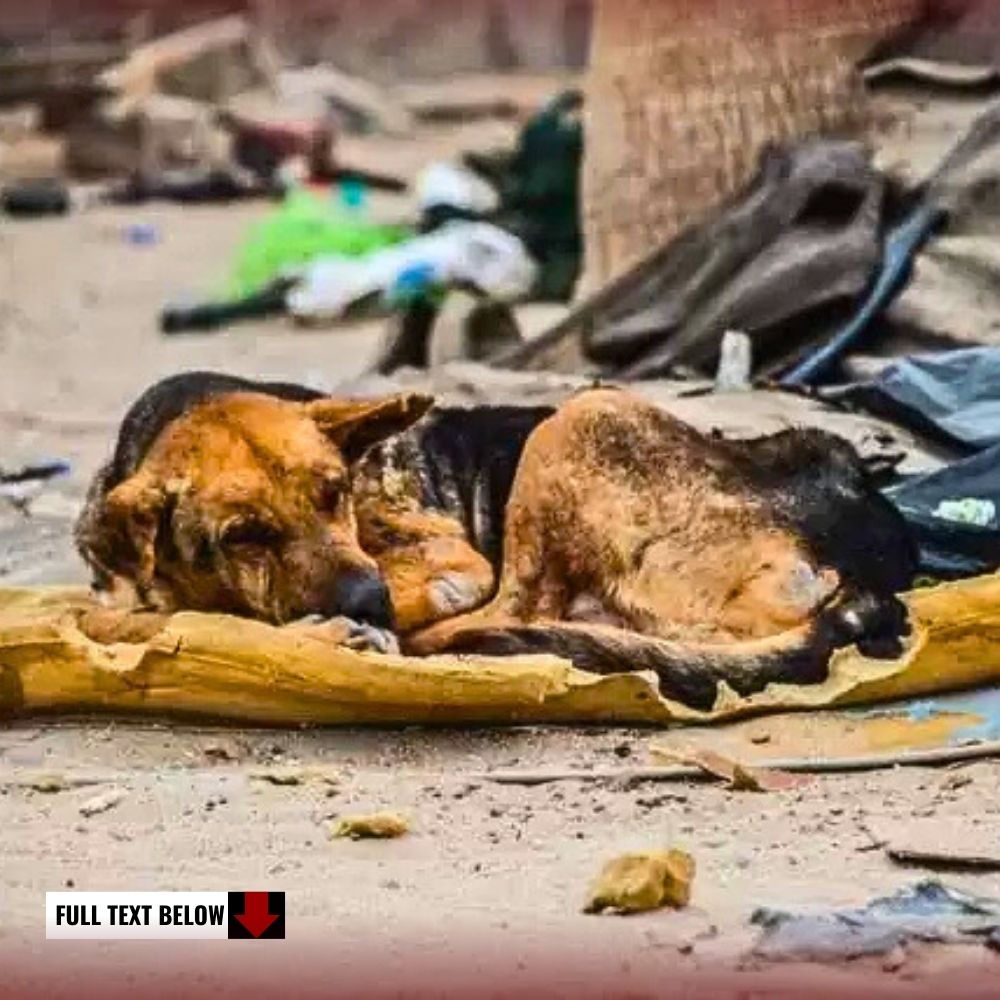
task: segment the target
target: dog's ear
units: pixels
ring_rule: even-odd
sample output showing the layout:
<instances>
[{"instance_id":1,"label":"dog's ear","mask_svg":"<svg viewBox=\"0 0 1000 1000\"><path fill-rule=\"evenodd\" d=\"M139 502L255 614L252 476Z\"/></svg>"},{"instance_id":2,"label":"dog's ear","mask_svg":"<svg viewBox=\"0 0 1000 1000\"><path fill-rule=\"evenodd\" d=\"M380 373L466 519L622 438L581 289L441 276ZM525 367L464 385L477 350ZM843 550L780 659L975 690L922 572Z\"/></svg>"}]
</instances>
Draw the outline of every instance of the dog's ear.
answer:
<instances>
[{"instance_id":1,"label":"dog's ear","mask_svg":"<svg viewBox=\"0 0 1000 1000\"><path fill-rule=\"evenodd\" d=\"M420 419L435 402L432 396L415 393L403 393L383 399L368 401L329 399L325 398L304 405L309 416L342 452L349 463L357 462L371 447L388 438L405 430Z\"/></svg>"},{"instance_id":2,"label":"dog's ear","mask_svg":"<svg viewBox=\"0 0 1000 1000\"><path fill-rule=\"evenodd\" d=\"M103 523L102 532L107 539L106 548L117 548L111 568L133 578L139 598L146 598L152 587L156 565L156 542L162 521L176 494L159 484L154 483L140 473L116 487L105 497L101 519Z\"/></svg>"}]
</instances>

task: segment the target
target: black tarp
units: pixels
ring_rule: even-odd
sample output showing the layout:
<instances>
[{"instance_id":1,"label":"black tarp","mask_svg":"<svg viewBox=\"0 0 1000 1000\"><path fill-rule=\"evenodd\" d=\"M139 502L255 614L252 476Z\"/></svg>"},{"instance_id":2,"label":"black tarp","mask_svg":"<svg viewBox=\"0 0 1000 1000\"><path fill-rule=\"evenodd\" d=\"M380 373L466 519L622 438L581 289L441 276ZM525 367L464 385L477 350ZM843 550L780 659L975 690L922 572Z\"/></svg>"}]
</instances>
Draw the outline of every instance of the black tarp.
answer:
<instances>
[{"instance_id":1,"label":"black tarp","mask_svg":"<svg viewBox=\"0 0 1000 1000\"><path fill-rule=\"evenodd\" d=\"M678 366L713 370L724 332L735 328L752 336L758 374L771 372L776 355L780 363L821 343L853 313L879 270L885 226L893 219L885 179L872 165L866 149L859 143L829 139L813 139L764 150L757 176L748 187L701 224L694 225L586 301L556 327L497 364L522 370L596 372L626 379L659 377Z\"/></svg>"},{"instance_id":2,"label":"black tarp","mask_svg":"<svg viewBox=\"0 0 1000 1000\"><path fill-rule=\"evenodd\" d=\"M826 394L953 447L963 457L935 472L906 480L887 491L889 496L905 516L920 546L922 571L936 578L951 578L996 571L1000 566L1000 521L995 514L985 525L944 518L938 511L942 502L968 500L989 502L1000 513L1000 348L972 348L903 358L886 368L871 381Z\"/></svg>"},{"instance_id":3,"label":"black tarp","mask_svg":"<svg viewBox=\"0 0 1000 1000\"><path fill-rule=\"evenodd\" d=\"M1000 567L1000 523L994 515L988 524L981 525L951 520L936 513L942 502L972 499L992 503L994 512L1000 512L1000 444L978 454L951 464L938 471L910 479L888 491L889 497L905 517L919 546L921 572L938 579L950 579L993 572Z\"/></svg>"},{"instance_id":4,"label":"black tarp","mask_svg":"<svg viewBox=\"0 0 1000 1000\"><path fill-rule=\"evenodd\" d=\"M1000 444L1000 348L982 347L905 357L883 370L874 380L830 394L858 407L968 452L975 452Z\"/></svg>"}]
</instances>

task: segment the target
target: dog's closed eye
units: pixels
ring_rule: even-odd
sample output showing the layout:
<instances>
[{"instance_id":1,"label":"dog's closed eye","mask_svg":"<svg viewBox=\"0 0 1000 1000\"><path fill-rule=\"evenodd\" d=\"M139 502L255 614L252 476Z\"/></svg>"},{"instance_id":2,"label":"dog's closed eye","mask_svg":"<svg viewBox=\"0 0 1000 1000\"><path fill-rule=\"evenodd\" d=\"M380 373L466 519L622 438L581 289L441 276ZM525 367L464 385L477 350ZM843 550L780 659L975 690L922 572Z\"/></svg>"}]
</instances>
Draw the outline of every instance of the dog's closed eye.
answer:
<instances>
[{"instance_id":1,"label":"dog's closed eye","mask_svg":"<svg viewBox=\"0 0 1000 1000\"><path fill-rule=\"evenodd\" d=\"M347 493L346 483L340 479L331 479L323 482L320 486L317 502L318 510L331 515L339 513Z\"/></svg>"},{"instance_id":2,"label":"dog's closed eye","mask_svg":"<svg viewBox=\"0 0 1000 1000\"><path fill-rule=\"evenodd\" d=\"M247 518L233 521L226 525L220 537L220 543L225 547L251 546L260 547L272 547L282 540L283 533L276 525L259 519Z\"/></svg>"}]
</instances>

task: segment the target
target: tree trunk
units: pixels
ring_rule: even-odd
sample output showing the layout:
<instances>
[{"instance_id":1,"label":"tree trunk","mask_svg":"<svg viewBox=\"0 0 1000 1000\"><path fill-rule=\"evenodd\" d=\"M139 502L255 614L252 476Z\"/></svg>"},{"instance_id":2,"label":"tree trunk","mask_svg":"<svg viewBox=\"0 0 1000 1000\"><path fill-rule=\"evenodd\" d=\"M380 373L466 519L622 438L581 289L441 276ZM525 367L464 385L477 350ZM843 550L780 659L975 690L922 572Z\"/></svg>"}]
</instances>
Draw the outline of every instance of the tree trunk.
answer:
<instances>
[{"instance_id":1,"label":"tree trunk","mask_svg":"<svg viewBox=\"0 0 1000 1000\"><path fill-rule=\"evenodd\" d=\"M583 183L583 214L587 259L583 291L591 291L616 276L748 182L764 144L817 133L860 134L865 124L865 101L855 65L877 39L915 17L922 0L597 0L588 95L587 147Z\"/></svg>"}]
</instances>

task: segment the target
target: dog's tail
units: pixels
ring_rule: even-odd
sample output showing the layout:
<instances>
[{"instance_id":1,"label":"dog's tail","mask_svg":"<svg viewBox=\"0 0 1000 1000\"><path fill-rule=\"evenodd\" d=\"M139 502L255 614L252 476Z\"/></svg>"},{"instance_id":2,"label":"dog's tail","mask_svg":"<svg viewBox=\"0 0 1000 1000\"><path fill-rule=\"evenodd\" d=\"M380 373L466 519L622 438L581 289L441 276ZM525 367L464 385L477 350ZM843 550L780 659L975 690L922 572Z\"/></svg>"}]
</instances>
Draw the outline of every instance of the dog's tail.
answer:
<instances>
[{"instance_id":1,"label":"dog's tail","mask_svg":"<svg viewBox=\"0 0 1000 1000\"><path fill-rule=\"evenodd\" d=\"M648 669L658 675L662 694L698 708L710 709L716 700L718 682L724 681L743 696L761 690L771 682L818 683L826 677L829 658L833 650L870 634L857 616L830 610L811 623L765 639L720 643L693 643L666 640L607 626L565 622L475 626L457 631L440 643L434 643L434 652L498 655L552 654L570 660L576 667L601 674ZM900 651L899 634L906 631L905 622L897 620L899 626L890 642L866 648L875 655L894 655Z\"/></svg>"}]
</instances>

